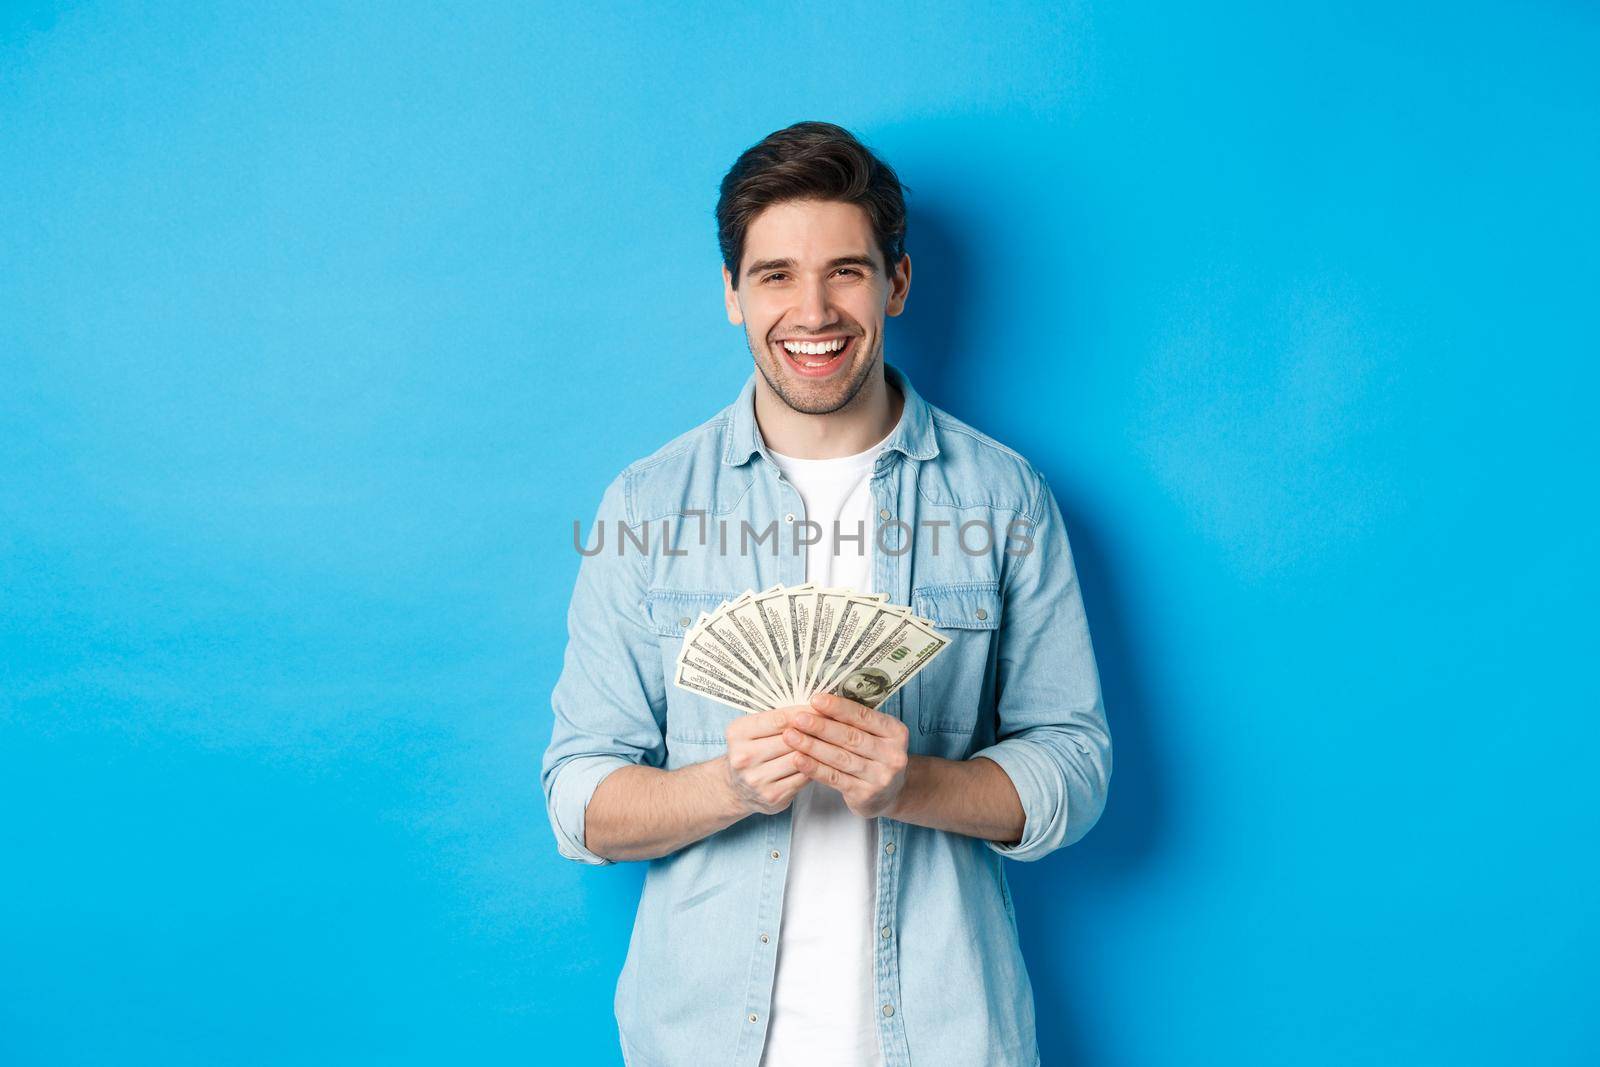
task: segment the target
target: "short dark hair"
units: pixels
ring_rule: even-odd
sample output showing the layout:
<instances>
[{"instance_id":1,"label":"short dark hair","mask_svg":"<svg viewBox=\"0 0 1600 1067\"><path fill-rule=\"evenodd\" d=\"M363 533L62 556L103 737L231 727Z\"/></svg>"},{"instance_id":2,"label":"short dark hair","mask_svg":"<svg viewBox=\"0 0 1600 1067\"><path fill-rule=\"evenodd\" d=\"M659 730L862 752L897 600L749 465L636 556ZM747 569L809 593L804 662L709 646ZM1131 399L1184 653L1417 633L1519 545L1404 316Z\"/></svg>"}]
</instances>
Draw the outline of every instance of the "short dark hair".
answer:
<instances>
[{"instance_id":1,"label":"short dark hair","mask_svg":"<svg viewBox=\"0 0 1600 1067\"><path fill-rule=\"evenodd\" d=\"M903 186L892 168L866 148L853 134L836 124L806 120L778 130L743 152L722 179L716 214L722 260L732 276L734 289L738 287L740 267L748 225L767 207L785 201L809 199L855 203L867 212L888 270L892 271L904 255L906 220Z\"/></svg>"}]
</instances>

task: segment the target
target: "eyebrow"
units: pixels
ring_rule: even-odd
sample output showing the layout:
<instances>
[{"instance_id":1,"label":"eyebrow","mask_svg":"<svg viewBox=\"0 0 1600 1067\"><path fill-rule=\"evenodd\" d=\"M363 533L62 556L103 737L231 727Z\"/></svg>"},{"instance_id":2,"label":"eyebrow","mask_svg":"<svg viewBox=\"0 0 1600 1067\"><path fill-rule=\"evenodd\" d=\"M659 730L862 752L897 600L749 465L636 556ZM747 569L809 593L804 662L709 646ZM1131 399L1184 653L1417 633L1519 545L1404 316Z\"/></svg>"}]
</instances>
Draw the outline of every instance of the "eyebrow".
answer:
<instances>
[{"instance_id":1,"label":"eyebrow","mask_svg":"<svg viewBox=\"0 0 1600 1067\"><path fill-rule=\"evenodd\" d=\"M746 277L769 270L784 269L794 269L795 261L789 258L782 258L759 261L751 264L745 271ZM830 270L842 266L859 266L875 271L876 263L868 256L856 254L837 257L829 261L825 266Z\"/></svg>"}]
</instances>

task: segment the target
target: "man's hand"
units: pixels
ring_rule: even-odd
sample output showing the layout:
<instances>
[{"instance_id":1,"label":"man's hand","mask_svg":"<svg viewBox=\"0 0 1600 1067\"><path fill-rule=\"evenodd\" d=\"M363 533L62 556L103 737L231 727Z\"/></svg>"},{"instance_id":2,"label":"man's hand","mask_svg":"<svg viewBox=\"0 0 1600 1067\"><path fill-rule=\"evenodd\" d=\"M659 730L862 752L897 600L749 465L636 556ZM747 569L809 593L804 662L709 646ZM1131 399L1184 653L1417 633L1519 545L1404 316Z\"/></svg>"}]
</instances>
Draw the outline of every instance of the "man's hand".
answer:
<instances>
[{"instance_id":1,"label":"man's hand","mask_svg":"<svg viewBox=\"0 0 1600 1067\"><path fill-rule=\"evenodd\" d=\"M851 812L864 818L874 818L890 812L904 787L908 762L908 729L897 719L840 696L819 693L811 699L809 711L803 708L778 709L793 724L779 737L786 747L796 750L793 760L802 777L822 782L841 792Z\"/></svg>"},{"instance_id":2,"label":"man's hand","mask_svg":"<svg viewBox=\"0 0 1600 1067\"><path fill-rule=\"evenodd\" d=\"M757 714L739 716L730 721L725 731L728 748L726 759L728 784L739 804L749 813L775 814L784 810L810 779L800 771L796 762L804 758L785 741L783 734L786 723L798 708L779 708Z\"/></svg>"}]
</instances>

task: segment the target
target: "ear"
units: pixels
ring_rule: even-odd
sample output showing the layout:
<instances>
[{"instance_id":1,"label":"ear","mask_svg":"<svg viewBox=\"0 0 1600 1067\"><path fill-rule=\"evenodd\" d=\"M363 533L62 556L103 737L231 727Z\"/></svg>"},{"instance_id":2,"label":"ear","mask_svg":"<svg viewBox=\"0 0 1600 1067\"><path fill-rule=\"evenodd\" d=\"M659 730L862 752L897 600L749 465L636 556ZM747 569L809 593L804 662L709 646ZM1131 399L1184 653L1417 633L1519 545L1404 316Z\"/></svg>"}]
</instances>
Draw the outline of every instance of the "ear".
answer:
<instances>
[{"instance_id":1,"label":"ear","mask_svg":"<svg viewBox=\"0 0 1600 1067\"><path fill-rule=\"evenodd\" d=\"M740 325L744 322L744 318L737 294L732 283L732 277L725 264L722 269L726 313L731 324Z\"/></svg>"},{"instance_id":2,"label":"ear","mask_svg":"<svg viewBox=\"0 0 1600 1067\"><path fill-rule=\"evenodd\" d=\"M885 308L886 316L898 316L903 311L911 283L911 260L909 254L905 254L890 276L891 290Z\"/></svg>"}]
</instances>

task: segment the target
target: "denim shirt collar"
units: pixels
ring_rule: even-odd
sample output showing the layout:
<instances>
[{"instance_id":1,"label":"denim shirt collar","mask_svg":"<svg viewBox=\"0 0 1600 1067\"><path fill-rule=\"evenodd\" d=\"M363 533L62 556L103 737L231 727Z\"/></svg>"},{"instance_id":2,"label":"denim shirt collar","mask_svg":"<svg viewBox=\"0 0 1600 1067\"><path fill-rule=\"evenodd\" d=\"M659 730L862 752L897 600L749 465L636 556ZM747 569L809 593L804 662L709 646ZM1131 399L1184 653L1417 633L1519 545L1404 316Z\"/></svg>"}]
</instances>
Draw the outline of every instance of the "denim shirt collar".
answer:
<instances>
[{"instance_id":1,"label":"denim shirt collar","mask_svg":"<svg viewBox=\"0 0 1600 1067\"><path fill-rule=\"evenodd\" d=\"M929 406L914 388L905 374L886 360L884 364L885 380L898 388L904 397L904 406L898 422L884 443L883 452L897 451L912 459L923 460L931 459L939 453ZM724 429L725 443L722 462L730 466L741 466L756 452L766 453L755 417L754 396L758 371L753 371L733 405Z\"/></svg>"}]
</instances>

